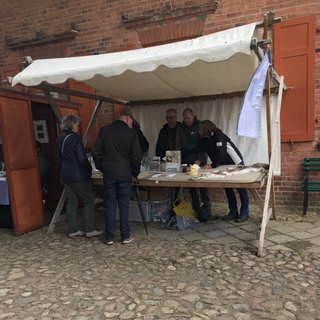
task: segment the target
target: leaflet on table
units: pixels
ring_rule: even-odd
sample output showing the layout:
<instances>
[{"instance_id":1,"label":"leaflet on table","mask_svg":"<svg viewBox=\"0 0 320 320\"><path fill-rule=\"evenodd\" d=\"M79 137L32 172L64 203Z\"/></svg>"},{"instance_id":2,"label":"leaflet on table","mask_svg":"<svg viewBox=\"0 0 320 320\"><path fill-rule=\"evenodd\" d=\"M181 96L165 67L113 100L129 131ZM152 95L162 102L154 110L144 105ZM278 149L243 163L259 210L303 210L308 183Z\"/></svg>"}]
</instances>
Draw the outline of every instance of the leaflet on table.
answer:
<instances>
[{"instance_id":1,"label":"leaflet on table","mask_svg":"<svg viewBox=\"0 0 320 320\"><path fill-rule=\"evenodd\" d=\"M153 178L158 177L171 178L175 176L177 174L168 174L158 173L160 174L156 174L151 177Z\"/></svg>"}]
</instances>

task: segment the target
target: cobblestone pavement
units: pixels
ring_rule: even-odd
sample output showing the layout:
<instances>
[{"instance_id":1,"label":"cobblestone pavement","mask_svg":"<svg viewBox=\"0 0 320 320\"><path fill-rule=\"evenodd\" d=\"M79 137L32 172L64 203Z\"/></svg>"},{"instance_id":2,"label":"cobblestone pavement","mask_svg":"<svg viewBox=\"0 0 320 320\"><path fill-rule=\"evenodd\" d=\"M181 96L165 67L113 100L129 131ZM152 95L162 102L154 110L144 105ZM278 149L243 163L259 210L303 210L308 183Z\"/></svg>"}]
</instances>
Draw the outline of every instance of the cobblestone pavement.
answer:
<instances>
[{"instance_id":1,"label":"cobblestone pavement","mask_svg":"<svg viewBox=\"0 0 320 320\"><path fill-rule=\"evenodd\" d=\"M52 235L46 234L47 226L16 238L11 230L0 229L0 319L48 320L53 319L73 320L124 319L150 320L155 319L199 320L204 319L236 320L275 319L295 319L299 320L320 319L320 263L318 250L320 226L319 222L270 221L266 237L267 248L263 258L255 255L255 234L261 220L253 218L240 225L230 224L220 220L208 222L197 228L181 232L156 229L159 223L148 223L150 236L146 237L141 223L131 223L132 234L136 237L134 242L123 246L118 237L113 246L105 246L102 237L91 239L80 237L72 239L67 238L66 222L62 219ZM104 213L98 211L96 225L103 230Z\"/></svg>"}]
</instances>

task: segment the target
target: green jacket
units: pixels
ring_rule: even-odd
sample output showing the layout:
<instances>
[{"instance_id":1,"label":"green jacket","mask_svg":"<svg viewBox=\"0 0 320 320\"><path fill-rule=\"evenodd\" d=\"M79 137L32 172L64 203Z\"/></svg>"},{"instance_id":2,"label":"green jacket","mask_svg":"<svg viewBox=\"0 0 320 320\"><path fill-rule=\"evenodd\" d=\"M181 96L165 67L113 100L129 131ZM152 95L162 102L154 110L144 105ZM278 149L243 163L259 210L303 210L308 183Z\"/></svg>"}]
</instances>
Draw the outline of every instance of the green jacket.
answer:
<instances>
[{"instance_id":1,"label":"green jacket","mask_svg":"<svg viewBox=\"0 0 320 320\"><path fill-rule=\"evenodd\" d=\"M202 150L199 152L185 154L184 149L192 148L196 146L200 139L199 130L199 124L200 122L195 115L194 121L191 128L187 127L184 122L177 128L176 142L176 146L177 150L182 150L182 164L194 164L196 160L199 160L201 163L206 162L206 158L205 150Z\"/></svg>"}]
</instances>

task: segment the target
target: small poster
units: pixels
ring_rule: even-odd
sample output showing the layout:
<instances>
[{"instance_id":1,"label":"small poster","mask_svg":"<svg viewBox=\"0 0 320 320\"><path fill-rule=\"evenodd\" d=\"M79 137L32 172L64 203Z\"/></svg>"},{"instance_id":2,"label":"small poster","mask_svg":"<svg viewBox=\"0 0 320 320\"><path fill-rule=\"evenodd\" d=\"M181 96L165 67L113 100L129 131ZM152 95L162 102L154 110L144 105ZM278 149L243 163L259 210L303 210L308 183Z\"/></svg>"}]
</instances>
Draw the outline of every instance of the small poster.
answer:
<instances>
[{"instance_id":1,"label":"small poster","mask_svg":"<svg viewBox=\"0 0 320 320\"><path fill-rule=\"evenodd\" d=\"M33 121L34 127L35 136L35 140L39 141L41 143L49 143L49 139L48 134L46 120L36 120L38 121Z\"/></svg>"},{"instance_id":2,"label":"small poster","mask_svg":"<svg viewBox=\"0 0 320 320\"><path fill-rule=\"evenodd\" d=\"M165 171L176 171L174 172L180 171L181 167L181 152L177 150L174 150L170 151L166 151L165 164Z\"/></svg>"}]
</instances>

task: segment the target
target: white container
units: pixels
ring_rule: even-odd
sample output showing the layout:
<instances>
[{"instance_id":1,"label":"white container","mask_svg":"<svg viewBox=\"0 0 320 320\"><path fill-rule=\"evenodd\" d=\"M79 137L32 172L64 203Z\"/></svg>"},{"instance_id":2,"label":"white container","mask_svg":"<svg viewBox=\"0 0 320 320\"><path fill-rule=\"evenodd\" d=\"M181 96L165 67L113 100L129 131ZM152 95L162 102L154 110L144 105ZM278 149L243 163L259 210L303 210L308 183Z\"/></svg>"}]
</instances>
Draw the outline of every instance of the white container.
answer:
<instances>
[{"instance_id":1,"label":"white container","mask_svg":"<svg viewBox=\"0 0 320 320\"><path fill-rule=\"evenodd\" d=\"M129 221L136 222L143 222L142 219L138 203L138 201L130 201L129 204ZM144 213L146 218L146 222L149 222L153 220L151 209L151 205L150 201L141 201L141 204L144 210ZM116 216L116 220L120 220L119 212L119 208L117 206Z\"/></svg>"},{"instance_id":2,"label":"white container","mask_svg":"<svg viewBox=\"0 0 320 320\"><path fill-rule=\"evenodd\" d=\"M151 201L151 210L154 212L165 212L172 209L171 198L161 201Z\"/></svg>"}]
</instances>

